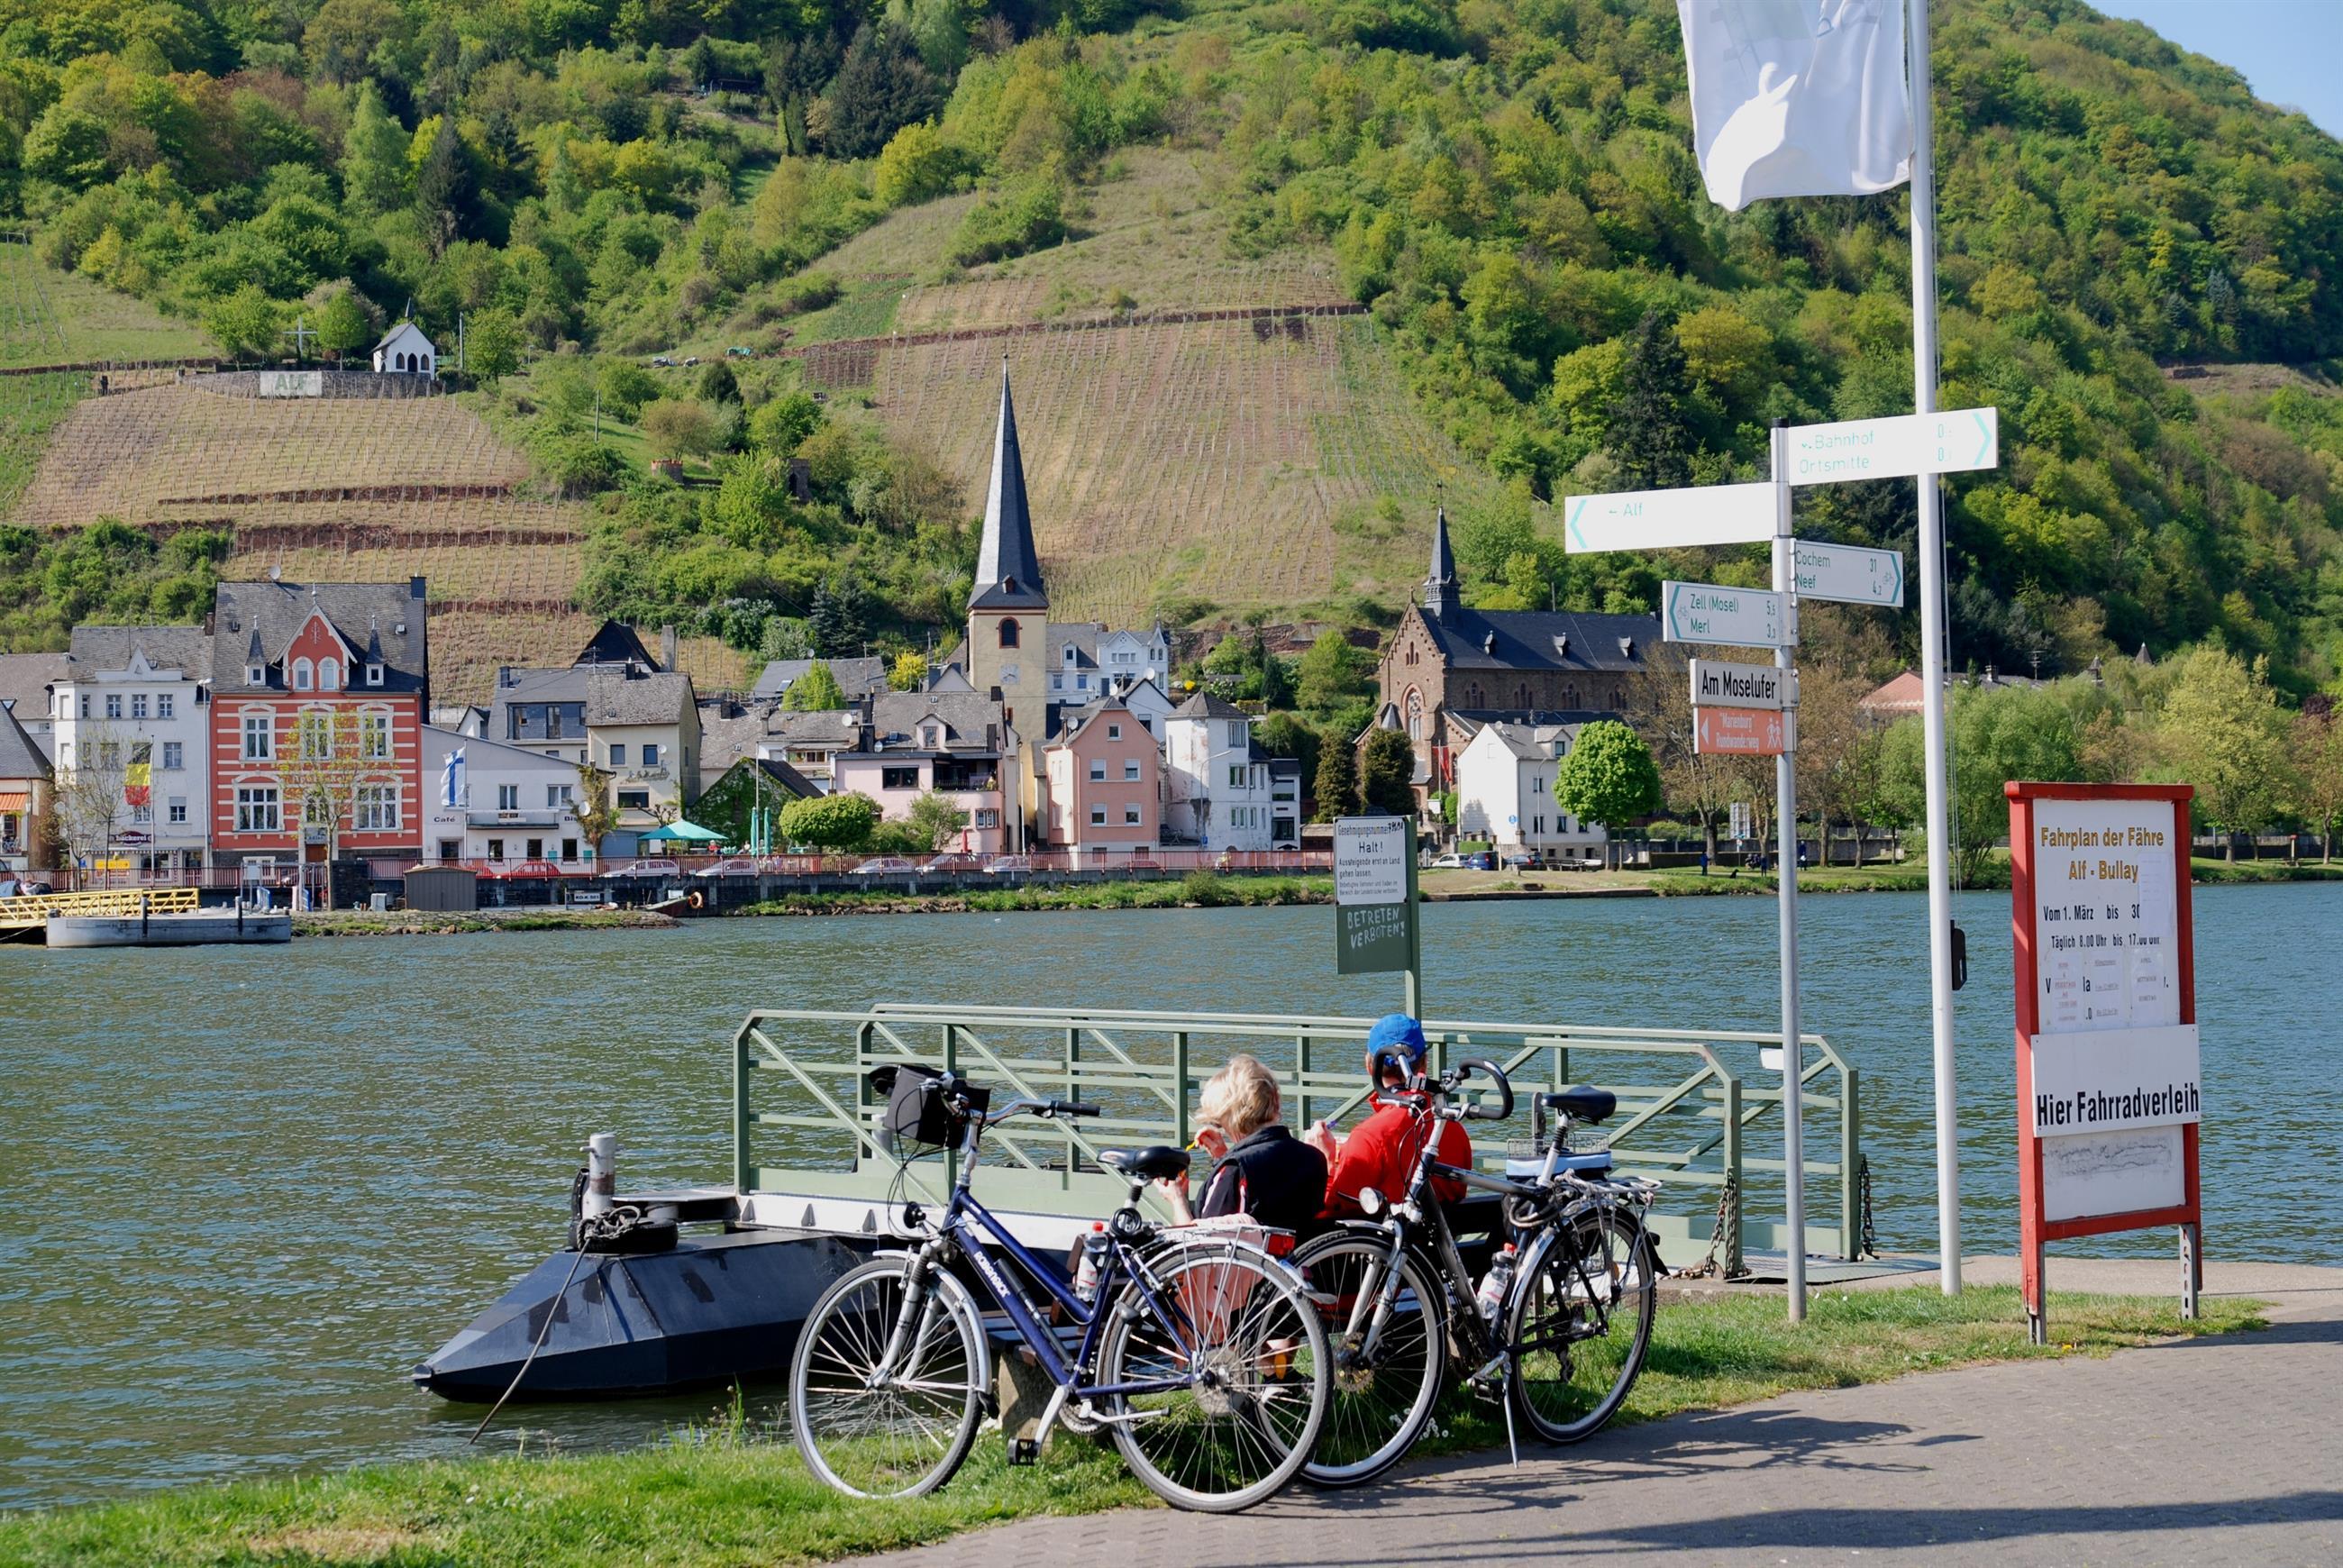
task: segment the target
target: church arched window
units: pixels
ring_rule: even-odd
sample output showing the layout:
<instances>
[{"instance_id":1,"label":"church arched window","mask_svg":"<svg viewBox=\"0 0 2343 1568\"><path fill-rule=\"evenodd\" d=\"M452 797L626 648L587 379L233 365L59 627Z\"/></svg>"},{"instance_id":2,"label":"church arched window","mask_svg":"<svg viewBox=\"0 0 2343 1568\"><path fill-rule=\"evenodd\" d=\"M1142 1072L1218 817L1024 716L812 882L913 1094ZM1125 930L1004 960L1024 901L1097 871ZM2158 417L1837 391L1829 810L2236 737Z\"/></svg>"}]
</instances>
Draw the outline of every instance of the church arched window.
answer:
<instances>
[{"instance_id":1,"label":"church arched window","mask_svg":"<svg viewBox=\"0 0 2343 1568\"><path fill-rule=\"evenodd\" d=\"M1421 690L1411 688L1407 693L1405 717L1406 732L1412 741L1421 741L1424 737L1424 709Z\"/></svg>"},{"instance_id":2,"label":"church arched window","mask_svg":"<svg viewBox=\"0 0 2343 1568\"><path fill-rule=\"evenodd\" d=\"M1021 631L1019 622L1013 618L1007 618L1000 623L998 630L998 645L1002 648L1016 648L1020 646Z\"/></svg>"}]
</instances>

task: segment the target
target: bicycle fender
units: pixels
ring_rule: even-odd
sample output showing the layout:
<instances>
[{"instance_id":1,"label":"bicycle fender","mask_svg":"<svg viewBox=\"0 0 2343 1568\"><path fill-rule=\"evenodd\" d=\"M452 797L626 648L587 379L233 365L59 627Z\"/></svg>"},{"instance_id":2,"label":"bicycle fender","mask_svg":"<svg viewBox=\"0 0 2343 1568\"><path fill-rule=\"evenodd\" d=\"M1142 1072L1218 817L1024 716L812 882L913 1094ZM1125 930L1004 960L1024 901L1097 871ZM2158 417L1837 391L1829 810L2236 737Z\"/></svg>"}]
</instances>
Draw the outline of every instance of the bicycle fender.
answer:
<instances>
[{"instance_id":1,"label":"bicycle fender","mask_svg":"<svg viewBox=\"0 0 2343 1568\"><path fill-rule=\"evenodd\" d=\"M997 1413L998 1398L990 1343L981 1312L978 1311L969 1290L948 1268L938 1266L931 1271L932 1277L940 1282L947 1310L965 1314L965 1321L972 1328L977 1357L976 1374L984 1392L985 1409ZM879 1248L870 1254L873 1261L910 1262L916 1255L909 1250Z\"/></svg>"}]
</instances>

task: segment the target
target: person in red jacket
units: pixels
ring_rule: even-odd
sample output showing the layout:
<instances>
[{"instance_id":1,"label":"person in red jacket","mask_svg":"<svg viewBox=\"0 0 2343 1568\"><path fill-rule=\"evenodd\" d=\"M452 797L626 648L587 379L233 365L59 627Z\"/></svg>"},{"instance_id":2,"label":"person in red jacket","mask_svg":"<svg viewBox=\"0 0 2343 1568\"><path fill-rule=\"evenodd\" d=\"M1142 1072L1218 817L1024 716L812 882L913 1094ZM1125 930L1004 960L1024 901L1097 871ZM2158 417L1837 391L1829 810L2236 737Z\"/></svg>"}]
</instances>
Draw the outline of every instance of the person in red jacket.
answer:
<instances>
[{"instance_id":1,"label":"person in red jacket","mask_svg":"<svg viewBox=\"0 0 2343 1568\"><path fill-rule=\"evenodd\" d=\"M1406 1194L1426 1140L1437 1130L1436 1158L1445 1164L1469 1168L1473 1158L1471 1138L1460 1123L1432 1118L1423 1094L1409 1092L1405 1103L1381 1105L1346 1136L1337 1136L1327 1122L1313 1126L1304 1139L1328 1159L1324 1219L1340 1220L1362 1215L1357 1194L1372 1186L1394 1202ZM1419 1021L1405 1013L1393 1013L1377 1021L1369 1037L1365 1066L1370 1081L1387 1091L1399 1091L1423 1070L1428 1048ZM1463 1197L1463 1186L1452 1179L1433 1179L1433 1194L1444 1202Z\"/></svg>"}]
</instances>

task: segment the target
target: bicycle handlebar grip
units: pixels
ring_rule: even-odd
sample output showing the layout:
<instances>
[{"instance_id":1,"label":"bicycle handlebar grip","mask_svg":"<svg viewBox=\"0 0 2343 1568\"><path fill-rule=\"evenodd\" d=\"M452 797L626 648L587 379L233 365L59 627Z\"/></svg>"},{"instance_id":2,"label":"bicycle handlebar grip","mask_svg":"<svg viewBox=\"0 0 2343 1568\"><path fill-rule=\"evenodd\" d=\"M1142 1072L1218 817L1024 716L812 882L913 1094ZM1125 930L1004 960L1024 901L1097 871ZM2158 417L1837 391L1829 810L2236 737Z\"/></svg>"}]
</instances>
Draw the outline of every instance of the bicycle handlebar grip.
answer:
<instances>
[{"instance_id":1,"label":"bicycle handlebar grip","mask_svg":"<svg viewBox=\"0 0 2343 1568\"><path fill-rule=\"evenodd\" d=\"M1049 1104L1049 1113L1053 1116L1074 1118L1094 1118L1102 1114L1101 1108L1093 1104L1052 1100Z\"/></svg>"},{"instance_id":2,"label":"bicycle handlebar grip","mask_svg":"<svg viewBox=\"0 0 2343 1568\"><path fill-rule=\"evenodd\" d=\"M1509 1119L1513 1110L1514 1099L1508 1077L1494 1062L1483 1059L1469 1059L1458 1063L1459 1067L1466 1071L1484 1073L1494 1081L1502 1098L1502 1109L1492 1113L1476 1105L1467 1106L1465 1115L1473 1120L1502 1121Z\"/></svg>"}]
</instances>

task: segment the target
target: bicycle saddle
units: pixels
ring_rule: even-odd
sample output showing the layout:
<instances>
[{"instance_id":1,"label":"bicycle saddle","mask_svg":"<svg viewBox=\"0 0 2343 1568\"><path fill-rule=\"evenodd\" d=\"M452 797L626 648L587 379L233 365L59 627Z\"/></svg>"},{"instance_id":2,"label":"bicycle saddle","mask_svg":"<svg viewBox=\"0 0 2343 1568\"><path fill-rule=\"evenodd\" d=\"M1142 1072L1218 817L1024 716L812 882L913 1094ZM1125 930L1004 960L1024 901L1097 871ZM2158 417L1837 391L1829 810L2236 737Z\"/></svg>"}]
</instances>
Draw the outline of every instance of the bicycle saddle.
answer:
<instances>
[{"instance_id":1,"label":"bicycle saddle","mask_svg":"<svg viewBox=\"0 0 2343 1568\"><path fill-rule=\"evenodd\" d=\"M1539 1103L1549 1111L1558 1112L1575 1121L1598 1124L1612 1115L1618 1106L1615 1093L1587 1086L1576 1086L1561 1091L1543 1093L1538 1096Z\"/></svg>"},{"instance_id":2,"label":"bicycle saddle","mask_svg":"<svg viewBox=\"0 0 2343 1568\"><path fill-rule=\"evenodd\" d=\"M1101 1151L1097 1158L1100 1165L1133 1181L1175 1179L1186 1173L1190 1166L1190 1156L1184 1150L1158 1144L1137 1151L1110 1150Z\"/></svg>"}]
</instances>

